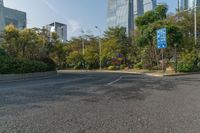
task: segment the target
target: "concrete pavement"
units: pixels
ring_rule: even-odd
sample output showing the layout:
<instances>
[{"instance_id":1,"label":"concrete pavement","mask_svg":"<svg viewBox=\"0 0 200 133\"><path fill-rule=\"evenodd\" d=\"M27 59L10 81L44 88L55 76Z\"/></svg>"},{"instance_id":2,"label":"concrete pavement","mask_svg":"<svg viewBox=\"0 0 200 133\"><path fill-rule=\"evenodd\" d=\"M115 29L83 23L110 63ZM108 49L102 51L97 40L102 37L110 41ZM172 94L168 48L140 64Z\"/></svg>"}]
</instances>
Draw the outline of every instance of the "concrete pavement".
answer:
<instances>
[{"instance_id":1,"label":"concrete pavement","mask_svg":"<svg viewBox=\"0 0 200 133\"><path fill-rule=\"evenodd\" d=\"M200 74L175 77L165 77L161 78L141 75L114 73L100 73L92 72L88 73L82 72L77 73L69 72L68 73L62 72L59 76L37 79L32 79L24 81L13 81L12 83L4 82L0 82L0 132L7 133L13 133L17 132L24 133L104 133L198 133L200 129Z\"/></svg>"}]
</instances>

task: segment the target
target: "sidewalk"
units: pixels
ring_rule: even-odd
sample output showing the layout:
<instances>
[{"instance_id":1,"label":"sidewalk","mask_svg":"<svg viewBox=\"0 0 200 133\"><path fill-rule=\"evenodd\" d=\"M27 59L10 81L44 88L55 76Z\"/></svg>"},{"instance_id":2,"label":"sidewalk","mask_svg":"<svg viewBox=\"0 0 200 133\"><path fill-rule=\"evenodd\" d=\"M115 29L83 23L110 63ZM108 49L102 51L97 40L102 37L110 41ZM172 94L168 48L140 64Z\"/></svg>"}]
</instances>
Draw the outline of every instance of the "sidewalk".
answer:
<instances>
[{"instance_id":1,"label":"sidewalk","mask_svg":"<svg viewBox=\"0 0 200 133\"><path fill-rule=\"evenodd\" d=\"M177 76L191 75L194 74L200 74L200 72L196 72L184 73L178 72L178 73L170 71L171 72L164 72L161 70L143 70L129 69L131 70L127 70L115 71L117 72L128 73L139 74L143 74L149 76L162 77Z\"/></svg>"},{"instance_id":2,"label":"sidewalk","mask_svg":"<svg viewBox=\"0 0 200 133\"><path fill-rule=\"evenodd\" d=\"M86 73L90 72L91 73L96 72L94 73L98 72L113 73L121 73L136 74L141 74L149 76L160 77L175 76L181 76L195 74L200 74L200 73L181 73L169 72L165 72L163 73L162 71L158 70L142 70L131 69L127 70L101 70L103 71L97 70L58 70L58 73L66 72L77 73L85 73L88 72Z\"/></svg>"}]
</instances>

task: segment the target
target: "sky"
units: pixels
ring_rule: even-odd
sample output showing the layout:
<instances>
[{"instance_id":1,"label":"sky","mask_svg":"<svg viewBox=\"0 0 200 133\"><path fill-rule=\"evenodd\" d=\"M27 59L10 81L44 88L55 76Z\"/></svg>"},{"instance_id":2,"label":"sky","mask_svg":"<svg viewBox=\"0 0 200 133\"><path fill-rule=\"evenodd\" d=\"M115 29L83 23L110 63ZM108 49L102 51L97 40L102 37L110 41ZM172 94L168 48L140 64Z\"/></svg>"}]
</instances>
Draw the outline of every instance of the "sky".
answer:
<instances>
[{"instance_id":1,"label":"sky","mask_svg":"<svg viewBox=\"0 0 200 133\"><path fill-rule=\"evenodd\" d=\"M81 31L82 29L86 32L90 33L91 34L97 35L99 34L97 30L96 31L95 26L98 26L103 32L106 28L106 24L107 4L107 0L4 0L4 5L7 7L13 8L18 10L25 11L27 14L27 26L28 28L37 27L41 27L53 22L58 21L56 22L66 23L68 26L68 39L69 39L74 36L78 36L81 35ZM158 0L158 2L164 2L168 4L170 12L174 12L176 7L177 7L177 0Z\"/></svg>"}]
</instances>

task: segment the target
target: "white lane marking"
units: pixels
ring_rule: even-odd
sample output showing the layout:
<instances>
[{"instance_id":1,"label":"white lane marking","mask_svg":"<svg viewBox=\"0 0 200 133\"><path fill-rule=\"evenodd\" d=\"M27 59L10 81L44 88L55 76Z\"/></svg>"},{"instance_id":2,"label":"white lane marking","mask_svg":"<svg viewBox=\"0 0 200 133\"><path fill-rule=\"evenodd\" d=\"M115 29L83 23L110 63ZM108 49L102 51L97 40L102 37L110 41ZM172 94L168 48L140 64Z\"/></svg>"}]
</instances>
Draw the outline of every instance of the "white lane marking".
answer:
<instances>
[{"instance_id":1,"label":"white lane marking","mask_svg":"<svg viewBox=\"0 0 200 133\"><path fill-rule=\"evenodd\" d=\"M122 76L119 77L119 78L109 83L108 82L106 86L108 86L112 85L116 83L122 79Z\"/></svg>"}]
</instances>

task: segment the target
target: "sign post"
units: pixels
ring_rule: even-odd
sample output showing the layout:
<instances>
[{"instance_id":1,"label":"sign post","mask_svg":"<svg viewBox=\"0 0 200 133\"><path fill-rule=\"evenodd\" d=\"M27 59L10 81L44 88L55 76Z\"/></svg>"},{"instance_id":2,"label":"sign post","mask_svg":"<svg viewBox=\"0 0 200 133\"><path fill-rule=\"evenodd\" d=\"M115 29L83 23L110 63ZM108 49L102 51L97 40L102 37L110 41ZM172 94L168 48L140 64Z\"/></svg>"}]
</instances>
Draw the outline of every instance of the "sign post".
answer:
<instances>
[{"instance_id":1,"label":"sign post","mask_svg":"<svg viewBox=\"0 0 200 133\"><path fill-rule=\"evenodd\" d=\"M157 48L160 49L161 49L162 55L162 70L164 74L164 49L167 48L167 32L166 28L160 28L162 29L158 29L157 32Z\"/></svg>"}]
</instances>

